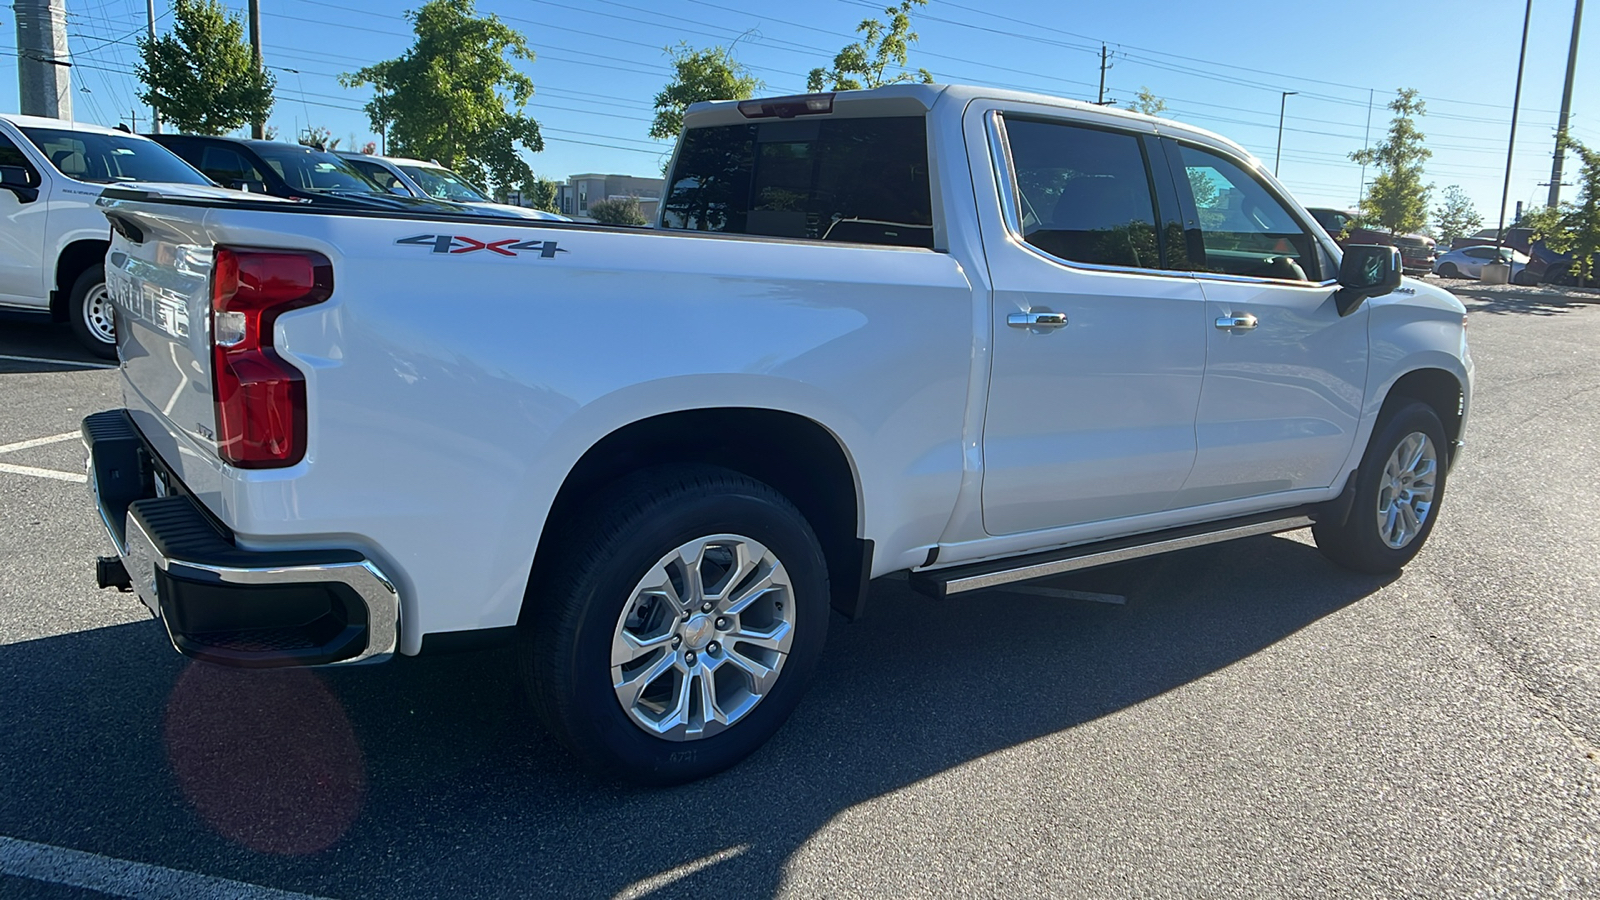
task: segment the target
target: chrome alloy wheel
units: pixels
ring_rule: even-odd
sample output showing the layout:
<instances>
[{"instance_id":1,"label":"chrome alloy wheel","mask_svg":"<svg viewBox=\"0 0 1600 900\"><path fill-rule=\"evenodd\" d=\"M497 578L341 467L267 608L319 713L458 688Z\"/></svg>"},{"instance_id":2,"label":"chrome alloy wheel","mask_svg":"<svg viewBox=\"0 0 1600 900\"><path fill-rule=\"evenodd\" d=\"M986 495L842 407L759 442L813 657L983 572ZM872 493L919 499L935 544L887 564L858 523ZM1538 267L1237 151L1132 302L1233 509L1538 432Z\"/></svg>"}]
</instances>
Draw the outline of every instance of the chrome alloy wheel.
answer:
<instances>
[{"instance_id":1,"label":"chrome alloy wheel","mask_svg":"<svg viewBox=\"0 0 1600 900\"><path fill-rule=\"evenodd\" d=\"M1413 432L1401 440L1387 462L1381 477L1377 508L1377 522L1381 539L1390 549L1401 549L1413 541L1422 530L1432 509L1437 488L1438 453L1431 439L1423 432Z\"/></svg>"},{"instance_id":2,"label":"chrome alloy wheel","mask_svg":"<svg viewBox=\"0 0 1600 900\"><path fill-rule=\"evenodd\" d=\"M638 727L667 740L684 741L710 737L742 720L772 691L793 641L795 604L788 573L772 551L751 538L728 533L691 540L660 559L636 585L615 626L611 656L612 683L620 705Z\"/></svg>"},{"instance_id":3,"label":"chrome alloy wheel","mask_svg":"<svg viewBox=\"0 0 1600 900\"><path fill-rule=\"evenodd\" d=\"M107 344L115 344L113 306L106 284L102 282L96 285L87 292L82 305L82 316L87 332L96 339Z\"/></svg>"}]
</instances>

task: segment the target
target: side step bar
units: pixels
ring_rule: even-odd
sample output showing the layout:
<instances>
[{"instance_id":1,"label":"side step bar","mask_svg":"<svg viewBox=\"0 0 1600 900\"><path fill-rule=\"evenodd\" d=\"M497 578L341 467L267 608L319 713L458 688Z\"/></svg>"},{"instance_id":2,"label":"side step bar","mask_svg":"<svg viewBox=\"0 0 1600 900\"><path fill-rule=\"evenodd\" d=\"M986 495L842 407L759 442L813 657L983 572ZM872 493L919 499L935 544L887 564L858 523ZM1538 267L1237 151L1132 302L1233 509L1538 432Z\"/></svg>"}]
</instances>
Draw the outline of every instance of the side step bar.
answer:
<instances>
[{"instance_id":1,"label":"side step bar","mask_svg":"<svg viewBox=\"0 0 1600 900\"><path fill-rule=\"evenodd\" d=\"M1236 518L1013 557L910 573L909 582L914 589L936 599L1120 562L1252 536L1272 534L1299 529L1314 524L1315 507L1304 508Z\"/></svg>"}]
</instances>

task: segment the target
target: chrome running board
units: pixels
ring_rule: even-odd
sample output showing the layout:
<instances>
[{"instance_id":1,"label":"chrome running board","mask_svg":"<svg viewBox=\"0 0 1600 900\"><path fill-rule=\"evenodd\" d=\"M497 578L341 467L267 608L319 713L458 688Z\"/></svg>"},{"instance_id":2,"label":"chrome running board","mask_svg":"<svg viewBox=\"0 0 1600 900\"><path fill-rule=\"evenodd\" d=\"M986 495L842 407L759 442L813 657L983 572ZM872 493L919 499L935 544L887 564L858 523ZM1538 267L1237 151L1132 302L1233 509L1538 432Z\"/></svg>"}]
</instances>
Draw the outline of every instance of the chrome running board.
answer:
<instances>
[{"instance_id":1,"label":"chrome running board","mask_svg":"<svg viewBox=\"0 0 1600 900\"><path fill-rule=\"evenodd\" d=\"M982 590L1016 582L1037 579L1149 556L1254 536L1279 533L1309 526L1314 522L1312 508L1306 508L1242 517L1013 557L910 573L909 582L915 590L935 598Z\"/></svg>"}]
</instances>

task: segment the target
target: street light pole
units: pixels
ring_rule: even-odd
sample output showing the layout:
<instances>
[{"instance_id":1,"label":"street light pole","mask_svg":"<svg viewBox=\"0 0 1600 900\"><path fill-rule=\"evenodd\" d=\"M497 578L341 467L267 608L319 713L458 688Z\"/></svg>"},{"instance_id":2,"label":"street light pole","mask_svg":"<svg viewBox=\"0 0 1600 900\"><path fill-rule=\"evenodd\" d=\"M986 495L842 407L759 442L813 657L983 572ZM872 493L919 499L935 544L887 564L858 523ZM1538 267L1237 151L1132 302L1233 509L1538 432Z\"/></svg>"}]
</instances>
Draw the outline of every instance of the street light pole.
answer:
<instances>
[{"instance_id":1,"label":"street light pole","mask_svg":"<svg viewBox=\"0 0 1600 900\"><path fill-rule=\"evenodd\" d=\"M1280 118L1278 130L1277 150L1275 156L1273 175L1277 178L1281 156L1283 131L1287 96L1299 94L1295 91L1285 91L1281 92L1280 103Z\"/></svg>"},{"instance_id":2,"label":"street light pole","mask_svg":"<svg viewBox=\"0 0 1600 900\"><path fill-rule=\"evenodd\" d=\"M1533 0L1527 0L1512 111L1510 134L1508 144L1507 160L1497 232L1497 259L1504 246L1506 208L1508 201L1514 151L1515 136L1519 107L1531 10Z\"/></svg>"}]
</instances>

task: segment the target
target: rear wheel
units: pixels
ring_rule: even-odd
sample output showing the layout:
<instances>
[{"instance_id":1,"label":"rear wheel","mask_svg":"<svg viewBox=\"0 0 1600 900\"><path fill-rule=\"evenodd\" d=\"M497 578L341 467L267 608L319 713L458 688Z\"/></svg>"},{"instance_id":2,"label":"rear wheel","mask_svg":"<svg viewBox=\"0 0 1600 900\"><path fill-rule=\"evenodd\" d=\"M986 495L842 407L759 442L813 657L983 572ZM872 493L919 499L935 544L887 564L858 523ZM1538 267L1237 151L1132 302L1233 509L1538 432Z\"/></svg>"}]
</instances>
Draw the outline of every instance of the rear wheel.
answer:
<instances>
[{"instance_id":1,"label":"rear wheel","mask_svg":"<svg viewBox=\"0 0 1600 900\"><path fill-rule=\"evenodd\" d=\"M809 524L788 500L768 486L731 471L708 467L675 467L646 472L620 481L589 507L587 518L569 530L550 566L530 588L522 623L518 659L536 709L555 735L584 763L606 774L652 784L680 783L722 771L757 749L777 731L798 702L820 659L829 613L826 563Z\"/></svg>"},{"instance_id":2,"label":"rear wheel","mask_svg":"<svg viewBox=\"0 0 1600 900\"><path fill-rule=\"evenodd\" d=\"M69 302L69 324L80 343L93 354L103 359L115 359L117 354L115 341L114 306L106 286L103 265L95 265L81 273L72 286Z\"/></svg>"},{"instance_id":3,"label":"rear wheel","mask_svg":"<svg viewBox=\"0 0 1600 900\"><path fill-rule=\"evenodd\" d=\"M1341 566L1365 573L1380 574L1396 571L1412 560L1431 534L1445 490L1447 442L1439 418L1429 405L1411 400L1380 421L1356 475L1355 498L1345 522L1318 521L1312 530L1320 552Z\"/></svg>"}]
</instances>

